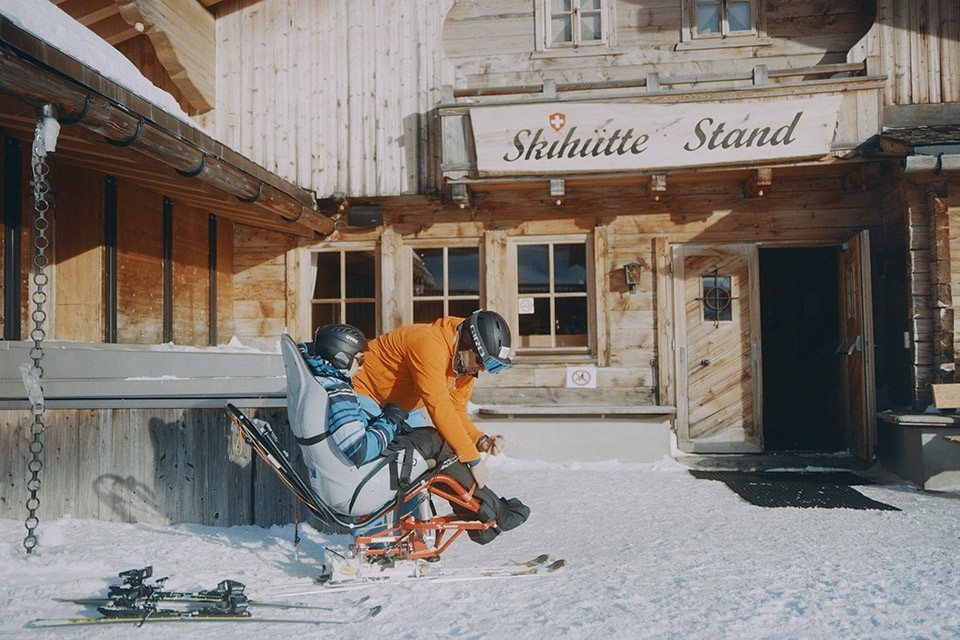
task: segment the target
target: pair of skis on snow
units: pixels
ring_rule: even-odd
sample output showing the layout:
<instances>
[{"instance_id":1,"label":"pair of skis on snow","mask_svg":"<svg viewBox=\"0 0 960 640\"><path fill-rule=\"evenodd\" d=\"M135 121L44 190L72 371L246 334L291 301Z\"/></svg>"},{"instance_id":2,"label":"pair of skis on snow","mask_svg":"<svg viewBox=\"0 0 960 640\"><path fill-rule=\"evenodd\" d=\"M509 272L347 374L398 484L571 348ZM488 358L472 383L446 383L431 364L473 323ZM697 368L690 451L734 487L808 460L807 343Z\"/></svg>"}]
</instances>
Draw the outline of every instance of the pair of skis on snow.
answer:
<instances>
[{"instance_id":1,"label":"pair of skis on snow","mask_svg":"<svg viewBox=\"0 0 960 640\"><path fill-rule=\"evenodd\" d=\"M190 592L170 591L163 588L166 577L149 584L145 580L152 575L152 566L120 573L124 584L111 586L107 596L57 598L58 601L88 606L96 606L100 615L34 620L28 626L35 628L66 627L123 623L141 626L148 623L169 622L258 622L268 624L340 625L358 624L381 613L382 605L369 606L369 595L336 607L247 598L244 584L231 580L221 581L215 589ZM293 597L414 582L448 582L507 578L552 574L564 566L565 560L552 560L545 554L530 560L485 568L440 569L428 566L413 575L402 576L393 574L380 578L369 578L355 581L312 583L308 589L274 595L278 597ZM255 617L251 611L259 608L275 608L312 613L310 618Z\"/></svg>"},{"instance_id":2,"label":"pair of skis on snow","mask_svg":"<svg viewBox=\"0 0 960 640\"><path fill-rule=\"evenodd\" d=\"M141 626L146 623L167 622L250 622L323 625L328 624L355 624L375 616L382 610L381 606L367 606L368 596L336 607L252 600L245 593L245 585L233 580L223 580L214 589L189 592L164 590L165 578L158 579L152 584L145 582L152 574L152 566L123 572L119 574L124 580L123 584L111 586L106 597L57 598L58 601L96 607L100 616L83 616L59 619L40 619L32 621L29 626L34 628L67 627L83 625L126 623ZM313 615L309 618L264 618L252 616L251 609L266 607L309 611ZM334 616L338 612L343 615Z\"/></svg>"}]
</instances>

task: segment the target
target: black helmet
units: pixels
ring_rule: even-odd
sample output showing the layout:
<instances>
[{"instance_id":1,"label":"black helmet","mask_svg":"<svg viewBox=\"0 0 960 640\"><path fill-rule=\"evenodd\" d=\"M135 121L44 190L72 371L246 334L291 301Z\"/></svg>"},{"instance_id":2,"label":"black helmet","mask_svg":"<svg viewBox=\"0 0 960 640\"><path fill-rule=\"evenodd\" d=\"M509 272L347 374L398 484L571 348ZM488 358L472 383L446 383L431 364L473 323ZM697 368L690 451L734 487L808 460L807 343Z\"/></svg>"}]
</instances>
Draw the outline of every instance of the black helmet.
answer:
<instances>
[{"instance_id":1,"label":"black helmet","mask_svg":"<svg viewBox=\"0 0 960 640\"><path fill-rule=\"evenodd\" d=\"M355 356L359 353L367 350L368 346L367 341L362 331L350 325L342 324L329 324L317 329L313 347L313 354L325 359L339 369L349 370L353 363Z\"/></svg>"},{"instance_id":2,"label":"black helmet","mask_svg":"<svg viewBox=\"0 0 960 640\"><path fill-rule=\"evenodd\" d=\"M477 355L485 370L491 373L498 373L513 364L509 356L511 344L511 335L510 330L504 318L496 312L485 310L479 310L472 313L460 326L460 335L458 350L473 350Z\"/></svg>"}]
</instances>

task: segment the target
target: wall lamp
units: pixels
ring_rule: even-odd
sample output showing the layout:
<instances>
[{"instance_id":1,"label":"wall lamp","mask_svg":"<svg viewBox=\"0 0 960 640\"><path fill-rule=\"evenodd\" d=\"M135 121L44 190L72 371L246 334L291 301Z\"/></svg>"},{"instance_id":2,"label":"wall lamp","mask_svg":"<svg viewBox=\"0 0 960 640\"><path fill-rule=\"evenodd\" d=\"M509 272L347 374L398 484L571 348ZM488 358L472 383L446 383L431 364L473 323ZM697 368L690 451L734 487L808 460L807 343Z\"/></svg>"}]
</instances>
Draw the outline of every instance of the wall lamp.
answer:
<instances>
[{"instance_id":1,"label":"wall lamp","mask_svg":"<svg viewBox=\"0 0 960 640\"><path fill-rule=\"evenodd\" d=\"M565 180L563 179L554 178L550 180L550 197L554 200L556 205L559 206L563 204L565 196Z\"/></svg>"},{"instance_id":2,"label":"wall lamp","mask_svg":"<svg viewBox=\"0 0 960 640\"><path fill-rule=\"evenodd\" d=\"M460 209L466 209L470 204L470 191L468 187L465 183L453 183L451 186L451 199L458 205Z\"/></svg>"},{"instance_id":3,"label":"wall lamp","mask_svg":"<svg viewBox=\"0 0 960 640\"><path fill-rule=\"evenodd\" d=\"M658 202L660 201L661 197L667 190L667 178L666 174L652 174L650 177L650 182L648 186L648 197L652 200Z\"/></svg>"},{"instance_id":4,"label":"wall lamp","mask_svg":"<svg viewBox=\"0 0 960 640\"><path fill-rule=\"evenodd\" d=\"M636 262L632 262L623 266L626 284L628 285L629 293L630 295L636 294L637 288L640 283L642 269L642 265Z\"/></svg>"}]
</instances>

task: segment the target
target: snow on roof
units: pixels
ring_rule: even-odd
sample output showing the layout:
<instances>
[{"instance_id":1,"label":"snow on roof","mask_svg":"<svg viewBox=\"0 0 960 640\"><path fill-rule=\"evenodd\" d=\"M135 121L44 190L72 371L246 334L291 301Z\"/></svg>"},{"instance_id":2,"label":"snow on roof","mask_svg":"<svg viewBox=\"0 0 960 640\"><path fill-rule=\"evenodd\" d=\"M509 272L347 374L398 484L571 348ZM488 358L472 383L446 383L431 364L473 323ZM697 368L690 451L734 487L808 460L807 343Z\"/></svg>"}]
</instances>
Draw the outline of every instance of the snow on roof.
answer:
<instances>
[{"instance_id":1,"label":"snow on roof","mask_svg":"<svg viewBox=\"0 0 960 640\"><path fill-rule=\"evenodd\" d=\"M193 126L198 127L181 108L171 94L157 87L142 74L133 63L111 45L47 0L0 0L0 15L16 26L78 61L131 92L150 102L171 115Z\"/></svg>"}]
</instances>

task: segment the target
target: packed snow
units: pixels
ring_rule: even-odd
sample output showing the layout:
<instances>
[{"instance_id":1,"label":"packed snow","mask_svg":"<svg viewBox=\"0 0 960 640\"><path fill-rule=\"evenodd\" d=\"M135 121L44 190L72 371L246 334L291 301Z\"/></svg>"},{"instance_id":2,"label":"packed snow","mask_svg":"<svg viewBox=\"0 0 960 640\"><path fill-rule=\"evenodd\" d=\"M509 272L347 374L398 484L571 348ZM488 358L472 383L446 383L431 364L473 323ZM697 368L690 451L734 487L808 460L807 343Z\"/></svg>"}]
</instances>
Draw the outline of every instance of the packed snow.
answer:
<instances>
[{"instance_id":1,"label":"packed snow","mask_svg":"<svg viewBox=\"0 0 960 640\"><path fill-rule=\"evenodd\" d=\"M489 566L546 554L567 560L565 568L550 575L478 581L381 585L363 590L282 597L305 587L318 574L324 546L348 539L301 526L301 544L293 548L293 526L216 528L182 523L168 527L77 520L69 516L39 523L39 546L31 556L24 551L24 522L0 519L3 565L0 583L0 636L22 638L164 638L192 636L215 639L264 637L432 639L441 637L534 639L753 638L960 638L958 547L960 508L959 494L925 492L890 477L859 489L870 498L897 507L900 511L833 509L763 508L746 503L721 482L694 479L685 466L668 459L656 464L595 463L549 464L501 457L490 461L492 487L503 495L520 497L533 508L529 522L483 547L461 538L442 557L445 567ZM163 623L143 626L30 629L32 619L96 614L91 607L55 601L56 596L103 596L121 571L153 565L155 577L169 576L166 587L181 590L209 589L225 578L245 583L250 598L339 607L367 592L383 612L366 622L340 627L303 624L272 627L252 622ZM255 608L254 617L324 617L323 612Z\"/></svg>"}]
</instances>

